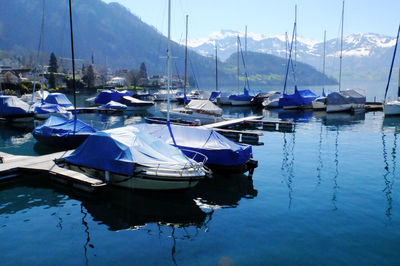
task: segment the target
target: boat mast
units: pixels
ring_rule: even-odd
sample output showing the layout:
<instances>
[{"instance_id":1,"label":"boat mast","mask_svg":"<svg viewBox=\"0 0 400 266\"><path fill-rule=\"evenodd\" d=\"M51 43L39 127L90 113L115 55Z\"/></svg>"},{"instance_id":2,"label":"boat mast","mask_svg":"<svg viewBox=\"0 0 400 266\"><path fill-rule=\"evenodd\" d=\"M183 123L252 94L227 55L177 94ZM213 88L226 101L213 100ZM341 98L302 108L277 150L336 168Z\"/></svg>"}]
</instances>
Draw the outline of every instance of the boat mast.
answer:
<instances>
[{"instance_id":1,"label":"boat mast","mask_svg":"<svg viewBox=\"0 0 400 266\"><path fill-rule=\"evenodd\" d=\"M326 49L326 29L324 32L324 37L323 54L323 82L322 91L322 95L323 97L325 93L324 89L325 83L325 65Z\"/></svg>"},{"instance_id":2,"label":"boat mast","mask_svg":"<svg viewBox=\"0 0 400 266\"><path fill-rule=\"evenodd\" d=\"M237 88L239 92L240 88L240 75L239 64L240 60L239 56L240 58L239 52L240 54L239 47L239 34L237 37Z\"/></svg>"},{"instance_id":3,"label":"boat mast","mask_svg":"<svg viewBox=\"0 0 400 266\"><path fill-rule=\"evenodd\" d=\"M75 71L75 61L74 50L73 33L72 14L72 9L71 0L69 0L69 4L70 22L70 28L71 44L72 62L72 67L73 81L72 86L73 84L74 105L74 118L76 121L76 90ZM75 130L74 131L75 133Z\"/></svg>"},{"instance_id":4,"label":"boat mast","mask_svg":"<svg viewBox=\"0 0 400 266\"><path fill-rule=\"evenodd\" d=\"M218 61L217 46L217 42L215 42L215 56L216 72L216 91L218 91Z\"/></svg>"},{"instance_id":5,"label":"boat mast","mask_svg":"<svg viewBox=\"0 0 400 266\"><path fill-rule=\"evenodd\" d=\"M294 65L294 79L295 89L297 84L296 80L296 76L297 60L297 3L295 6L295 27L294 36L295 40L294 47L295 56Z\"/></svg>"},{"instance_id":6,"label":"boat mast","mask_svg":"<svg viewBox=\"0 0 400 266\"><path fill-rule=\"evenodd\" d=\"M245 27L245 61L247 61L247 24Z\"/></svg>"},{"instance_id":7,"label":"boat mast","mask_svg":"<svg viewBox=\"0 0 400 266\"><path fill-rule=\"evenodd\" d=\"M343 48L343 34L344 16L344 0L343 0L342 7L342 13L341 30L341 41L340 56L340 60L339 77L339 91L341 91L341 84L342 66Z\"/></svg>"},{"instance_id":8,"label":"boat mast","mask_svg":"<svg viewBox=\"0 0 400 266\"><path fill-rule=\"evenodd\" d=\"M187 44L188 38L188 15L186 15L186 35L185 52L185 69L184 86L184 94L186 97L186 92L187 76L187 62L188 48ZM184 100L184 106L186 105L185 98Z\"/></svg>"},{"instance_id":9,"label":"boat mast","mask_svg":"<svg viewBox=\"0 0 400 266\"><path fill-rule=\"evenodd\" d=\"M170 42L171 38L170 34L171 20L171 0L168 0L168 39L167 58L167 76L168 74L167 83L168 90L167 99L167 123L169 123L170 119L170 96L171 78L171 61L170 63L171 57L171 47Z\"/></svg>"},{"instance_id":10,"label":"boat mast","mask_svg":"<svg viewBox=\"0 0 400 266\"><path fill-rule=\"evenodd\" d=\"M395 59L398 43L400 31L400 24L399 26L396 39L396 43L394 49L394 51L391 64L388 80L385 92L384 100L386 100L386 98L389 87L392 71L395 60ZM398 93L398 99L400 96L400 68L399 70L399 76Z\"/></svg>"}]
</instances>

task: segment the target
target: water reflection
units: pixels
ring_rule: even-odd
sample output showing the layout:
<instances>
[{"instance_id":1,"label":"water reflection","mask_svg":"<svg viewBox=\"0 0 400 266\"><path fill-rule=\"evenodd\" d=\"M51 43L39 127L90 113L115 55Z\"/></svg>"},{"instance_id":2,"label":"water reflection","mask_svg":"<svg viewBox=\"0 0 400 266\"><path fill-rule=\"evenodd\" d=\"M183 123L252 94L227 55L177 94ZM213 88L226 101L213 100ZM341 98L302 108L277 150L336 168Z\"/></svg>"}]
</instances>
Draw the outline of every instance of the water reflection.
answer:
<instances>
[{"instance_id":1,"label":"water reflection","mask_svg":"<svg viewBox=\"0 0 400 266\"><path fill-rule=\"evenodd\" d=\"M246 116L262 115L263 110L258 107L254 106L223 106L223 115L226 117L235 118L248 117Z\"/></svg>"},{"instance_id":2,"label":"water reflection","mask_svg":"<svg viewBox=\"0 0 400 266\"><path fill-rule=\"evenodd\" d=\"M278 113L279 120L280 119L286 121L300 122L304 122L305 123L310 122L311 119L313 115L313 113L312 111L308 111L290 110L285 110L281 109Z\"/></svg>"},{"instance_id":3,"label":"water reflection","mask_svg":"<svg viewBox=\"0 0 400 266\"><path fill-rule=\"evenodd\" d=\"M283 155L281 167L282 175L284 177L284 181L286 184L288 188L288 196L289 200L288 207L290 210L292 203L292 199L293 199L292 195L293 191L292 184L294 177L294 157L295 137L295 133L288 133L284 132L283 135L283 143L282 148L283 146L282 153ZM290 141L287 140L287 135L290 135Z\"/></svg>"},{"instance_id":4,"label":"water reflection","mask_svg":"<svg viewBox=\"0 0 400 266\"><path fill-rule=\"evenodd\" d=\"M11 124L0 123L0 147L5 148L7 148L22 145L32 140L33 138L31 132L33 129L33 123L21 125L19 126L15 126Z\"/></svg>"},{"instance_id":5,"label":"water reflection","mask_svg":"<svg viewBox=\"0 0 400 266\"><path fill-rule=\"evenodd\" d=\"M326 113L326 115L321 117L323 123L327 128L329 130L335 131L339 130L336 128L341 127L352 126L356 124L362 123L365 119L365 113L358 113L354 114L346 113Z\"/></svg>"},{"instance_id":6,"label":"water reflection","mask_svg":"<svg viewBox=\"0 0 400 266\"><path fill-rule=\"evenodd\" d=\"M383 175L384 187L382 191L384 193L387 203L387 207L385 213L389 220L391 222L392 215L393 201L392 192L394 181L396 178L396 169L397 147L397 143L398 135L400 128L400 117L385 117L383 121L382 128L382 151L384 166L384 173ZM387 150L389 147L388 143L387 138L391 137L393 134L393 141L392 148L390 153L391 159L389 158L389 154Z\"/></svg>"},{"instance_id":7,"label":"water reflection","mask_svg":"<svg viewBox=\"0 0 400 266\"><path fill-rule=\"evenodd\" d=\"M322 139L323 127L321 122L320 129L319 137L318 148L318 158L317 175L317 185L318 187L321 183L321 174L324 164L323 166L322 153Z\"/></svg>"},{"instance_id":8,"label":"water reflection","mask_svg":"<svg viewBox=\"0 0 400 266\"><path fill-rule=\"evenodd\" d=\"M338 209L336 204L337 200L337 192L339 187L338 184L337 180L339 175L339 129L337 126L336 130L335 147L334 161L335 167L335 173L333 179L333 191L332 198L333 210L337 210Z\"/></svg>"},{"instance_id":9,"label":"water reflection","mask_svg":"<svg viewBox=\"0 0 400 266\"><path fill-rule=\"evenodd\" d=\"M252 199L258 195L258 191L254 188L252 180L245 175L239 174L226 176L216 175L210 179L206 179L193 188L188 193L202 209L208 209L233 208L239 205L239 201L243 198Z\"/></svg>"}]
</instances>

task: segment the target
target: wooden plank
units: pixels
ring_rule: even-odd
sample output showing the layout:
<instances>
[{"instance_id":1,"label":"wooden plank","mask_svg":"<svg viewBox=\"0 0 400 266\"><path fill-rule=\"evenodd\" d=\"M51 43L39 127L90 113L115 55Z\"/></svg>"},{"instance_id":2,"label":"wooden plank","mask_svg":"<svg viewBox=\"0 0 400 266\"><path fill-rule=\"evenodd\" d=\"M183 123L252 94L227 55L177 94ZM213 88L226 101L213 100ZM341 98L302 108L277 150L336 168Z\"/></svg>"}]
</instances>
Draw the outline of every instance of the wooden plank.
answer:
<instances>
[{"instance_id":1,"label":"wooden plank","mask_svg":"<svg viewBox=\"0 0 400 266\"><path fill-rule=\"evenodd\" d=\"M262 132L258 131L242 131L227 129L215 128L214 130L218 132L225 133L231 133L242 134L258 136L263 136L264 134Z\"/></svg>"},{"instance_id":2,"label":"wooden plank","mask_svg":"<svg viewBox=\"0 0 400 266\"><path fill-rule=\"evenodd\" d=\"M201 126L210 129L219 128L233 125L244 122L250 120L258 120L263 118L263 116L252 116L248 117L239 118L235 119L232 119L225 121L214 123Z\"/></svg>"}]
</instances>

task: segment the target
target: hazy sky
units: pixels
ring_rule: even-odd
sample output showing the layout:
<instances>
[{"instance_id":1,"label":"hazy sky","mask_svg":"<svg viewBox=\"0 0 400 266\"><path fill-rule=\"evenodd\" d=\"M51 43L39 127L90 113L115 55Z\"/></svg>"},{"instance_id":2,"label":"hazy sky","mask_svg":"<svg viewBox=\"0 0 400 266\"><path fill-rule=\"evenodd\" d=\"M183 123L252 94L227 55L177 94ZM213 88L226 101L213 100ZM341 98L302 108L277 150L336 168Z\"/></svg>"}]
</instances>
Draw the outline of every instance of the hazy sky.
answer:
<instances>
[{"instance_id":1,"label":"hazy sky","mask_svg":"<svg viewBox=\"0 0 400 266\"><path fill-rule=\"evenodd\" d=\"M206 37L213 32L225 29L244 31L246 24L249 32L270 35L284 34L286 30L291 33L293 25L295 4L297 4L298 20L298 35L307 38L319 40L323 40L323 31L327 29L327 39L339 37L339 28L341 16L342 0L216 0L172 0L172 27L171 32L173 39L178 41L183 38L185 30L185 15L189 14L189 39L197 39ZM400 0L345 0L345 11L344 35L355 33L377 33L391 36L395 36L400 22ZM167 36L167 0L102 0L106 2L118 2L127 8L145 22L153 26Z\"/></svg>"}]
</instances>

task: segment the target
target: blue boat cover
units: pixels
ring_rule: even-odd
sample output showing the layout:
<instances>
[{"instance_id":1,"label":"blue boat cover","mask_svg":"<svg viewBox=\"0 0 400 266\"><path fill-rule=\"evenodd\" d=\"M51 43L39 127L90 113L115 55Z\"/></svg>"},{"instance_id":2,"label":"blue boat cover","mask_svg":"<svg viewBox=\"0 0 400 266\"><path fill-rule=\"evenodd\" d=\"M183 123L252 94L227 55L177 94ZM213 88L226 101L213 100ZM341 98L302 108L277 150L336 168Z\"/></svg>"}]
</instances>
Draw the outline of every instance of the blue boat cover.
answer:
<instances>
[{"instance_id":1,"label":"blue boat cover","mask_svg":"<svg viewBox=\"0 0 400 266\"><path fill-rule=\"evenodd\" d=\"M71 155L65 157L66 161L74 164L112 172L125 175L134 175L134 164L150 167L157 167L171 169L181 169L197 163L188 158L177 148L167 144L161 140L154 137L133 126L124 127L98 132L89 136Z\"/></svg>"},{"instance_id":2,"label":"blue boat cover","mask_svg":"<svg viewBox=\"0 0 400 266\"><path fill-rule=\"evenodd\" d=\"M363 95L354 90L343 90L345 91L333 92L328 94L327 99L327 104L332 105L351 104L349 103L364 104L366 101L366 97Z\"/></svg>"},{"instance_id":3,"label":"blue boat cover","mask_svg":"<svg viewBox=\"0 0 400 266\"><path fill-rule=\"evenodd\" d=\"M0 115L14 115L25 114L29 112L29 105L15 96L0 96Z\"/></svg>"},{"instance_id":4,"label":"blue boat cover","mask_svg":"<svg viewBox=\"0 0 400 266\"><path fill-rule=\"evenodd\" d=\"M252 100L254 96L249 94L249 92L245 87L244 89L243 94L233 94L229 96L229 100L244 101L250 101Z\"/></svg>"},{"instance_id":5,"label":"blue boat cover","mask_svg":"<svg viewBox=\"0 0 400 266\"><path fill-rule=\"evenodd\" d=\"M221 95L221 91L213 91L211 94L209 99L210 101L214 101Z\"/></svg>"},{"instance_id":6,"label":"blue boat cover","mask_svg":"<svg viewBox=\"0 0 400 266\"><path fill-rule=\"evenodd\" d=\"M98 108L109 109L113 109L124 110L128 107L126 105L118 102L112 101L109 102L98 107Z\"/></svg>"},{"instance_id":7,"label":"blue boat cover","mask_svg":"<svg viewBox=\"0 0 400 266\"><path fill-rule=\"evenodd\" d=\"M296 85L294 94L283 94L281 98L279 100L279 106L285 107L286 106L308 106L312 105L312 101L316 99L318 97L312 91L308 90L298 90Z\"/></svg>"},{"instance_id":8,"label":"blue boat cover","mask_svg":"<svg viewBox=\"0 0 400 266\"><path fill-rule=\"evenodd\" d=\"M77 134L88 134L96 132L94 128L81 121L77 119L68 119L54 116L50 116L43 124L37 127L33 130L33 134L45 137L48 136L65 136Z\"/></svg>"},{"instance_id":9,"label":"blue boat cover","mask_svg":"<svg viewBox=\"0 0 400 266\"><path fill-rule=\"evenodd\" d=\"M34 113L39 114L59 113L68 113L68 111L63 107L57 104L52 104L43 102L38 102L33 105L34 111Z\"/></svg>"},{"instance_id":10,"label":"blue boat cover","mask_svg":"<svg viewBox=\"0 0 400 266\"><path fill-rule=\"evenodd\" d=\"M57 104L63 107L67 108L71 108L74 106L66 96L65 94L61 93L50 93L45 99L44 101L47 103L53 104Z\"/></svg>"},{"instance_id":11,"label":"blue boat cover","mask_svg":"<svg viewBox=\"0 0 400 266\"><path fill-rule=\"evenodd\" d=\"M124 96L133 96L133 94L125 90L124 91L112 90L103 90L105 91L101 91L96 97L94 101L95 104L106 104L110 102L111 101L117 102Z\"/></svg>"},{"instance_id":12,"label":"blue boat cover","mask_svg":"<svg viewBox=\"0 0 400 266\"><path fill-rule=\"evenodd\" d=\"M182 151L189 157L193 157L194 153L187 150L198 152L207 156L209 158L205 164L230 166L239 165L247 162L252 156L252 147L249 145L239 144L230 140L213 130L204 128L174 125L169 125L174 138L172 138L167 125L151 124L137 124L136 127L169 144L174 145L174 140L177 147L184 150ZM192 159L203 161L201 160L204 159L197 156Z\"/></svg>"}]
</instances>

